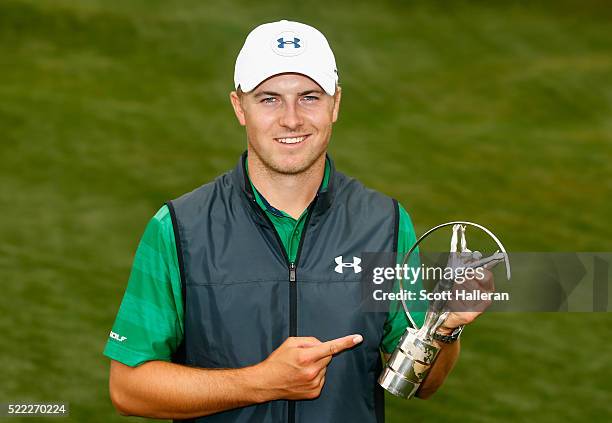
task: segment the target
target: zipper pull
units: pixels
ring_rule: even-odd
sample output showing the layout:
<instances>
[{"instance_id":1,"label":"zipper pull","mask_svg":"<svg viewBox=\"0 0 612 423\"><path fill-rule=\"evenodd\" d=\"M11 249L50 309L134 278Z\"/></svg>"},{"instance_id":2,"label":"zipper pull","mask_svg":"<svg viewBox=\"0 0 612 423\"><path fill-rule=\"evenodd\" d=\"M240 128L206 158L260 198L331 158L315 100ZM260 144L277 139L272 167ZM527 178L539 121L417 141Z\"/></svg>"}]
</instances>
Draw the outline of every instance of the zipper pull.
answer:
<instances>
[{"instance_id":1,"label":"zipper pull","mask_svg":"<svg viewBox=\"0 0 612 423\"><path fill-rule=\"evenodd\" d=\"M294 262L291 262L289 266L289 278L290 282L296 282L296 267Z\"/></svg>"}]
</instances>

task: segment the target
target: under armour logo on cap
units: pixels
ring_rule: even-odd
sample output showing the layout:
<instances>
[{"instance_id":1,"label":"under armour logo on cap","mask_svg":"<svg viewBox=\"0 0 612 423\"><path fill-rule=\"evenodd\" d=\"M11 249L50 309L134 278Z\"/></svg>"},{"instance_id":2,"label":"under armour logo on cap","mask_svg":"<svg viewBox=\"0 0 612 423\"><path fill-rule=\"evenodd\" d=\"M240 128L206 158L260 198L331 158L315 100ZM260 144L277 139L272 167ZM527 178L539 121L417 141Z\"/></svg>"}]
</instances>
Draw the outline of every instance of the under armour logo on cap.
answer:
<instances>
[{"instance_id":1,"label":"under armour logo on cap","mask_svg":"<svg viewBox=\"0 0 612 423\"><path fill-rule=\"evenodd\" d=\"M278 48L284 48L286 44L287 45L293 45L294 48L300 48L300 39L296 37L292 40L285 41L284 38L280 37L282 38L277 39L278 43Z\"/></svg>"},{"instance_id":2,"label":"under armour logo on cap","mask_svg":"<svg viewBox=\"0 0 612 423\"><path fill-rule=\"evenodd\" d=\"M292 31L284 31L274 36L271 43L272 50L278 55L283 56L296 56L303 53L306 47L306 39L301 35Z\"/></svg>"},{"instance_id":3,"label":"under armour logo on cap","mask_svg":"<svg viewBox=\"0 0 612 423\"><path fill-rule=\"evenodd\" d=\"M356 273L360 273L362 270L361 265L360 267L361 262L361 258L357 257L353 257L353 263L349 262L347 263L343 262L343 256L339 256L335 258L336 265L334 271L341 274L343 273L343 268L347 267L349 268L353 268L355 274Z\"/></svg>"}]
</instances>

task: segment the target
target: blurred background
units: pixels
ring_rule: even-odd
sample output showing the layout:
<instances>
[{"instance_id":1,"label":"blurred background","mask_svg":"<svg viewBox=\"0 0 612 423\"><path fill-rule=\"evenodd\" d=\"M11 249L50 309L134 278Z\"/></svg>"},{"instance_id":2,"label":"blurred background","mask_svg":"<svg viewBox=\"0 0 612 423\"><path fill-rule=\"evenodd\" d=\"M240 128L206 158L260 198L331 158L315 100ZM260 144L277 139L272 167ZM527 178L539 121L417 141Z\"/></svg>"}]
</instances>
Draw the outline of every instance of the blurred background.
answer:
<instances>
[{"instance_id":1,"label":"blurred background","mask_svg":"<svg viewBox=\"0 0 612 423\"><path fill-rule=\"evenodd\" d=\"M325 33L335 51L343 93L341 113L332 138L331 154L340 170L399 200L411 214L418 235L436 224L458 218L473 220L493 229L511 251L610 251L612 204L612 5L605 1L465 1L297 2L105 0L0 0L0 334L0 401L69 401L72 421L102 422L127 421L116 414L108 397L108 360L101 354L126 285L134 251L146 224L162 203L202 184L233 167L246 145L244 131L236 122L228 100L235 58L248 32L258 24L285 18L309 23ZM465 331L461 359L444 386L430 401L387 399L387 422L501 421L568 422L612 421L611 313L489 313Z\"/></svg>"}]
</instances>

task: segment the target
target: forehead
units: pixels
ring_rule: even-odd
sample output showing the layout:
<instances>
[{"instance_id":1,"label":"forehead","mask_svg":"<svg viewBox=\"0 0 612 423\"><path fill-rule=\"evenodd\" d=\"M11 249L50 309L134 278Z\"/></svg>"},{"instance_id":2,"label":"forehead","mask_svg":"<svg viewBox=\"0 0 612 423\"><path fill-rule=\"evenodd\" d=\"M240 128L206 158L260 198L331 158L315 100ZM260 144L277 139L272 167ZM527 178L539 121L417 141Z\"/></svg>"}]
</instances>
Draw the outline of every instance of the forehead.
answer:
<instances>
[{"instance_id":1,"label":"forehead","mask_svg":"<svg viewBox=\"0 0 612 423\"><path fill-rule=\"evenodd\" d=\"M317 90L324 92L324 91L315 81L304 75L296 73L285 73L281 74L275 75L265 80L253 90L253 94L263 91L272 91L280 93L297 93L306 91Z\"/></svg>"}]
</instances>

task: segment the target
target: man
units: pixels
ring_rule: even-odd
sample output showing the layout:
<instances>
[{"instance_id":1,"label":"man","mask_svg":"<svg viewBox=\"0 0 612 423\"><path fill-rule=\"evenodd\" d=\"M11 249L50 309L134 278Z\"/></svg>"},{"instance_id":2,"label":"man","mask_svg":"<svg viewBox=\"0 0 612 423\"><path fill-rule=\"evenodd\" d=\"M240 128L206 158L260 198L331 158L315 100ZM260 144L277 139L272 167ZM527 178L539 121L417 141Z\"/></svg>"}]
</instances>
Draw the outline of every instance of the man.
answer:
<instances>
[{"instance_id":1,"label":"man","mask_svg":"<svg viewBox=\"0 0 612 423\"><path fill-rule=\"evenodd\" d=\"M236 61L235 88L229 96L237 119L246 128L247 150L234 170L163 206L148 225L137 251L129 283L104 354L111 358L110 389L112 402L121 414L212 422L333 422L342 420L365 422L383 421L382 389L375 382L381 370L380 349L387 358L408 324L403 312L367 313L362 309L360 278L355 260L365 251L406 251L416 240L408 213L394 201L337 172L326 152L342 98L334 56L324 36L311 26L284 21L259 26L250 33ZM418 395L426 399L441 385L458 356L459 342L440 344L442 351ZM478 313L467 315L452 314L441 331L444 336L474 319ZM415 313L412 318L422 323L423 313Z\"/></svg>"}]
</instances>

